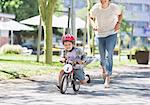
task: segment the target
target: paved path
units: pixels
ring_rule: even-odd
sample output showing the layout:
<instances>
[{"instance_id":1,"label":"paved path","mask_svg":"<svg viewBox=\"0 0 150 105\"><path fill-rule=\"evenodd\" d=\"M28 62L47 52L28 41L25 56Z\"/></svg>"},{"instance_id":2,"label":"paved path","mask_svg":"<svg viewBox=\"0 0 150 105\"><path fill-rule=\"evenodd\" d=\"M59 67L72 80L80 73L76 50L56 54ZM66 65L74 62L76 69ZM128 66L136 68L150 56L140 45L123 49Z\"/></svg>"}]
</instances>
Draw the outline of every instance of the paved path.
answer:
<instances>
[{"instance_id":1,"label":"paved path","mask_svg":"<svg viewBox=\"0 0 150 105\"><path fill-rule=\"evenodd\" d=\"M80 92L77 94L74 93L71 88L66 92L68 93L64 95L60 93L57 89L55 85L56 81L54 80L57 78L53 78L58 74L45 75L31 78L33 80L14 80L0 81L0 105L150 105L150 68L140 67L133 67L125 66L127 67L117 68L115 69L113 79L111 83L111 88L107 89L106 90L103 86L103 80L99 78L98 80L99 76L97 71L90 71L90 75L91 74L93 79L91 84L82 86L81 85Z\"/></svg>"}]
</instances>

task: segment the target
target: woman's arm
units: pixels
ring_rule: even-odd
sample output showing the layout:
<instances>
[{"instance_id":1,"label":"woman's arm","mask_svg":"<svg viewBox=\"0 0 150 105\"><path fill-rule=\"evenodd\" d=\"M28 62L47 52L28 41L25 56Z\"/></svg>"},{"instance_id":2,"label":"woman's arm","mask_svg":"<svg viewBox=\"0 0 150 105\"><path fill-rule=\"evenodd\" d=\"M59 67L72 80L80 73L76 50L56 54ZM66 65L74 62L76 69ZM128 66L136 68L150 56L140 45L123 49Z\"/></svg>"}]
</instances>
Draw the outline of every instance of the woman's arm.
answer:
<instances>
[{"instance_id":1,"label":"woman's arm","mask_svg":"<svg viewBox=\"0 0 150 105\"><path fill-rule=\"evenodd\" d=\"M123 16L123 15L122 11L121 13L118 17L118 22L116 22L121 24Z\"/></svg>"},{"instance_id":2,"label":"woman's arm","mask_svg":"<svg viewBox=\"0 0 150 105\"><path fill-rule=\"evenodd\" d=\"M118 21L116 25L115 26L114 30L117 31L120 29L121 24L123 16L123 15L122 11L120 15L118 15Z\"/></svg>"},{"instance_id":3,"label":"woman's arm","mask_svg":"<svg viewBox=\"0 0 150 105\"><path fill-rule=\"evenodd\" d=\"M94 31L97 31L98 27L95 22L95 18L90 15L89 14L89 18L92 28L93 26Z\"/></svg>"}]
</instances>

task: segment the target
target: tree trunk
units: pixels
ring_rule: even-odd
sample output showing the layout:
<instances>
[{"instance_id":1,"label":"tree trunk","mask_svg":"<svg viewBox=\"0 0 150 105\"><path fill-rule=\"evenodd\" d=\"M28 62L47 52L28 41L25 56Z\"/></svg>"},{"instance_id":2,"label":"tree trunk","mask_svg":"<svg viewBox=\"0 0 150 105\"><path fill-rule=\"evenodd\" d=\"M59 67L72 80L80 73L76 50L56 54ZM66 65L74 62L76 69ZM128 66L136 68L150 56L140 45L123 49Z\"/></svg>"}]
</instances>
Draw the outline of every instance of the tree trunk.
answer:
<instances>
[{"instance_id":1,"label":"tree trunk","mask_svg":"<svg viewBox=\"0 0 150 105\"><path fill-rule=\"evenodd\" d=\"M91 1L89 0L87 0L87 25L86 23L87 27L87 34L88 40L87 38L88 48L88 55L91 55L90 42L90 29L89 16L89 11L91 7Z\"/></svg>"},{"instance_id":2,"label":"tree trunk","mask_svg":"<svg viewBox=\"0 0 150 105\"><path fill-rule=\"evenodd\" d=\"M51 18L49 18L51 22L49 23L51 24L46 23L44 27L45 39L45 61L47 64L51 64L52 62L52 44L53 46L52 39L53 35L52 32L53 34L52 29L52 23L51 25L52 21L52 16L49 17Z\"/></svg>"},{"instance_id":3,"label":"tree trunk","mask_svg":"<svg viewBox=\"0 0 150 105\"><path fill-rule=\"evenodd\" d=\"M90 11L90 9L92 8L93 2L92 0L87 0L87 4L88 6L87 6L87 16L88 16L88 18L87 18L87 36L88 36L88 47L89 47L88 53L90 55L94 53L92 51L94 51L94 46L93 46L93 43L94 43L94 39L93 40L94 36L91 35L94 35L94 34L92 34L92 28L90 27L89 16L88 15L89 15L89 11ZM91 36L92 36L92 37ZM91 39L92 38L92 39ZM93 47L93 48L92 48Z\"/></svg>"},{"instance_id":4,"label":"tree trunk","mask_svg":"<svg viewBox=\"0 0 150 105\"><path fill-rule=\"evenodd\" d=\"M53 46L52 41L53 36L52 33L53 35L52 30L52 18L54 10L55 5L57 1L58 0L38 0L39 4L39 9L42 20L44 24L44 29L45 43L44 42L45 48L45 63L50 64L52 64L52 44Z\"/></svg>"}]
</instances>

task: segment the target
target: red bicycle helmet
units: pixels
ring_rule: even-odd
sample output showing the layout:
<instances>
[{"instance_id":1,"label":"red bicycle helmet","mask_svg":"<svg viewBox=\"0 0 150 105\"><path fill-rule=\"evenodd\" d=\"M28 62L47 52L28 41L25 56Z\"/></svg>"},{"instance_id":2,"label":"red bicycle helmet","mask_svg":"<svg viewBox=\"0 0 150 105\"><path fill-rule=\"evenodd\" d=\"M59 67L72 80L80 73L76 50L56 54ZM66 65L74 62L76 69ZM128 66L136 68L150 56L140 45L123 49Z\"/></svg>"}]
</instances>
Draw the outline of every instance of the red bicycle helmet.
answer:
<instances>
[{"instance_id":1,"label":"red bicycle helmet","mask_svg":"<svg viewBox=\"0 0 150 105\"><path fill-rule=\"evenodd\" d=\"M65 34L67 35L63 35L62 38L62 43L66 42L64 41L69 41L73 43L74 45L75 43L75 37L74 36L70 34Z\"/></svg>"}]
</instances>

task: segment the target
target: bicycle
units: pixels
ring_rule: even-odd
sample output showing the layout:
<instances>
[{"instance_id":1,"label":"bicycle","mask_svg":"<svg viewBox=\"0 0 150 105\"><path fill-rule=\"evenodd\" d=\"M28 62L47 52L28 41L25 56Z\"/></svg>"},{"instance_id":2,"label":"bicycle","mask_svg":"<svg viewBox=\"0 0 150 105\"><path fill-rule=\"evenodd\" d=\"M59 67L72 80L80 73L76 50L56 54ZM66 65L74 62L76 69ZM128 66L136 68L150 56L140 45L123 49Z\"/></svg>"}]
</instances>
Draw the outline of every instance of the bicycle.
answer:
<instances>
[{"instance_id":1,"label":"bicycle","mask_svg":"<svg viewBox=\"0 0 150 105\"><path fill-rule=\"evenodd\" d=\"M74 62L72 63L67 63L69 62L65 63L64 68L63 66L64 73L61 79L60 84L60 91L63 95L64 94L69 86L70 82L72 86L72 87L75 92L79 91L80 87L80 83L79 80L75 78L73 64L76 64Z\"/></svg>"}]
</instances>

